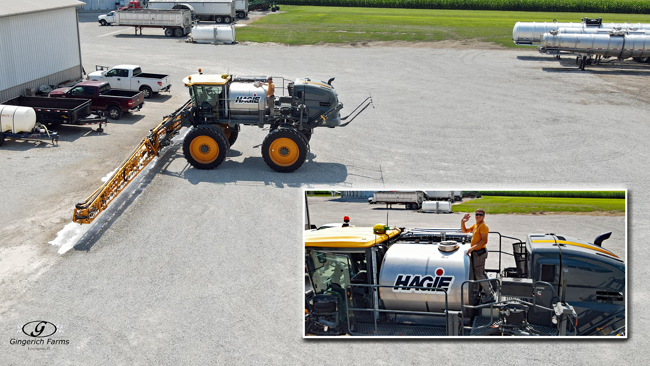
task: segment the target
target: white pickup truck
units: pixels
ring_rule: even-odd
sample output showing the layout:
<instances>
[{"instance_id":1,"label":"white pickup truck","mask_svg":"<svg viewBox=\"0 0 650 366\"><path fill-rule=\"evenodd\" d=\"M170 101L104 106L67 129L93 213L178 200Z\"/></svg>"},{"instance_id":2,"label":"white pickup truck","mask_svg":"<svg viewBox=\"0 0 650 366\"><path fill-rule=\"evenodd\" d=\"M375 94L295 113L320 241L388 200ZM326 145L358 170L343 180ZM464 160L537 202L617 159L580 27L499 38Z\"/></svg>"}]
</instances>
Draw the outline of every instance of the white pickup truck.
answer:
<instances>
[{"instance_id":1,"label":"white pickup truck","mask_svg":"<svg viewBox=\"0 0 650 366\"><path fill-rule=\"evenodd\" d=\"M88 73L88 80L95 81L105 81L109 83L112 89L118 89L136 91L142 91L145 98L150 98L155 93L169 91L171 87L169 80L169 75L148 73L142 73L140 66L134 65L120 65L110 68L98 65L95 72Z\"/></svg>"}]
</instances>

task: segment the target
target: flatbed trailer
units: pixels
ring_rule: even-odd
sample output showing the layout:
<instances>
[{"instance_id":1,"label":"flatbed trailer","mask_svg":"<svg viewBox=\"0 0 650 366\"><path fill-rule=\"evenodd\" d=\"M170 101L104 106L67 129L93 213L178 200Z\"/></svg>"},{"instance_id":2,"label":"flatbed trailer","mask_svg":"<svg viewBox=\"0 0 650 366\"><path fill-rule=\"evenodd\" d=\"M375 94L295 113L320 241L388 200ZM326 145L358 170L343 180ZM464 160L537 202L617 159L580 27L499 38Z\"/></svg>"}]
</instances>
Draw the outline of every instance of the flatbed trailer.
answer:
<instances>
[{"instance_id":1,"label":"flatbed trailer","mask_svg":"<svg viewBox=\"0 0 650 366\"><path fill-rule=\"evenodd\" d=\"M91 100L85 99L78 99L31 96L20 96L4 102L0 104L20 106L33 108L36 113L37 121L42 124L59 124L82 125L99 124L97 132L103 132L102 124L107 124L107 118L101 114L93 114L91 110Z\"/></svg>"}]
</instances>

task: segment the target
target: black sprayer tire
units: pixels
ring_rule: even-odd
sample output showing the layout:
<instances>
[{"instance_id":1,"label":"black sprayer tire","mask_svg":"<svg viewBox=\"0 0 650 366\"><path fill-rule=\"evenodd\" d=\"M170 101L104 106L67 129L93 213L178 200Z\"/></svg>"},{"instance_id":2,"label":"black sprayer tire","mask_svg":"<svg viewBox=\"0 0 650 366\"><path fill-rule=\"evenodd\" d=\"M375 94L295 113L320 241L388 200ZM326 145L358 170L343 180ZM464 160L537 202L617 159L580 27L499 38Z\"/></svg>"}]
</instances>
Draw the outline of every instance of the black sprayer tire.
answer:
<instances>
[{"instance_id":1,"label":"black sprayer tire","mask_svg":"<svg viewBox=\"0 0 650 366\"><path fill-rule=\"evenodd\" d=\"M1 131L0 134L0 145L1 147L4 143L5 138L3 133Z\"/></svg>"},{"instance_id":2,"label":"black sprayer tire","mask_svg":"<svg viewBox=\"0 0 650 366\"><path fill-rule=\"evenodd\" d=\"M304 164L308 150L308 144L305 137L299 132L292 128L279 128L269 133L264 140L262 146L262 155L266 164L274 170L280 172L292 172Z\"/></svg>"},{"instance_id":3,"label":"black sprayer tire","mask_svg":"<svg viewBox=\"0 0 650 366\"><path fill-rule=\"evenodd\" d=\"M212 169L217 167L223 162L230 147L227 139L223 132L217 129L204 127L200 127L190 130L184 139L183 148L184 156L189 163L196 168L201 169Z\"/></svg>"},{"instance_id":4,"label":"black sprayer tire","mask_svg":"<svg viewBox=\"0 0 650 366\"><path fill-rule=\"evenodd\" d=\"M224 133L229 143L230 147L232 147L236 141L237 140L240 129L240 125L235 125L235 127L230 127L226 124L222 126L224 127Z\"/></svg>"},{"instance_id":5,"label":"black sprayer tire","mask_svg":"<svg viewBox=\"0 0 650 366\"><path fill-rule=\"evenodd\" d=\"M308 141L310 141L311 137L313 133L313 130L309 129L305 129L300 131L304 136L307 140Z\"/></svg>"},{"instance_id":6,"label":"black sprayer tire","mask_svg":"<svg viewBox=\"0 0 650 366\"><path fill-rule=\"evenodd\" d=\"M106 110L108 117L114 120L119 120L122 114L122 112L119 106L113 105L112 106L108 106Z\"/></svg>"}]
</instances>

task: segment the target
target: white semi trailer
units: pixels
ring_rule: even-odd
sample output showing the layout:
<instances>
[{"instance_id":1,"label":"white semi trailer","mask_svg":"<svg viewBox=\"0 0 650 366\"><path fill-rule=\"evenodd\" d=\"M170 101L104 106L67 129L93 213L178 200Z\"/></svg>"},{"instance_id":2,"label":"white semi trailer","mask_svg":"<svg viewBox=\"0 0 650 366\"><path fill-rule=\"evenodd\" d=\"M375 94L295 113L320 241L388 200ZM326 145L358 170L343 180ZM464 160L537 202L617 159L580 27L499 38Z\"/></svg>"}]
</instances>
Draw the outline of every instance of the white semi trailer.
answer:
<instances>
[{"instance_id":1,"label":"white semi trailer","mask_svg":"<svg viewBox=\"0 0 650 366\"><path fill-rule=\"evenodd\" d=\"M112 11L107 14L98 16L98 22L102 25L134 26L136 35L139 28L142 35L142 28L162 28L166 36L171 37L173 36L180 37L187 35L191 30L193 24L191 11L182 9L176 10L146 9L129 9L124 11Z\"/></svg>"},{"instance_id":2,"label":"white semi trailer","mask_svg":"<svg viewBox=\"0 0 650 366\"><path fill-rule=\"evenodd\" d=\"M453 202L457 196L460 197L461 193L461 191L426 191L428 201L429 200L434 200L438 201L440 200Z\"/></svg>"},{"instance_id":3,"label":"white semi trailer","mask_svg":"<svg viewBox=\"0 0 650 366\"><path fill-rule=\"evenodd\" d=\"M196 17L201 21L213 21L216 23L224 23L228 24L233 22L236 17L236 0L193 0L189 1L167 0L150 0L148 3L148 8L153 9L190 9Z\"/></svg>"},{"instance_id":4,"label":"white semi trailer","mask_svg":"<svg viewBox=\"0 0 650 366\"><path fill-rule=\"evenodd\" d=\"M373 197L369 198L369 203L383 203L392 208L392 204L404 204L407 210L417 210L421 208L423 203L427 198L427 194L423 191L377 191L373 193Z\"/></svg>"}]
</instances>

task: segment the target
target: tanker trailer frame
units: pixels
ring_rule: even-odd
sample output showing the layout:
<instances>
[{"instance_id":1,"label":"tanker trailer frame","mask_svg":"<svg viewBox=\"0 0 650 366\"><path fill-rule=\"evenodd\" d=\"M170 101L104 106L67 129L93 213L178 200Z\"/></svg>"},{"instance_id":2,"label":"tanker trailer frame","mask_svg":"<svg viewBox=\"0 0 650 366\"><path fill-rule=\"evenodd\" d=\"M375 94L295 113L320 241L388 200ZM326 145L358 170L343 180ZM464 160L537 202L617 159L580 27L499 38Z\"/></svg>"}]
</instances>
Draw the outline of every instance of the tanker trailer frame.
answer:
<instances>
[{"instance_id":1,"label":"tanker trailer frame","mask_svg":"<svg viewBox=\"0 0 650 366\"><path fill-rule=\"evenodd\" d=\"M619 60L630 58L638 59L650 57L650 36L643 31L619 30L610 30L607 34L589 33L560 33L557 31L553 31L546 33L542 36L541 44L538 48L540 53L558 54L562 52L566 52L577 54L576 63L581 70L585 70L585 66L600 63L603 58L615 58Z\"/></svg>"},{"instance_id":2,"label":"tanker trailer frame","mask_svg":"<svg viewBox=\"0 0 650 366\"><path fill-rule=\"evenodd\" d=\"M487 278L498 294L496 302L480 303L478 297L479 281L475 281L466 254L470 237L454 229L390 229L379 224L373 228L337 228L305 232L306 268L314 291L306 292L306 312L305 333L311 335L397 336L510 335L528 336L601 335L625 334L625 278L623 261L601 246L610 233L599 236L593 244L568 237L551 234L529 234L526 242L494 232L489 234L499 236L499 252L499 268L491 270L497 277ZM501 254L513 255L516 267L502 269ZM502 251L502 239L513 240L513 254ZM428 269L416 262L425 258ZM599 271L607 275L593 275Z\"/></svg>"}]
</instances>

